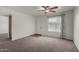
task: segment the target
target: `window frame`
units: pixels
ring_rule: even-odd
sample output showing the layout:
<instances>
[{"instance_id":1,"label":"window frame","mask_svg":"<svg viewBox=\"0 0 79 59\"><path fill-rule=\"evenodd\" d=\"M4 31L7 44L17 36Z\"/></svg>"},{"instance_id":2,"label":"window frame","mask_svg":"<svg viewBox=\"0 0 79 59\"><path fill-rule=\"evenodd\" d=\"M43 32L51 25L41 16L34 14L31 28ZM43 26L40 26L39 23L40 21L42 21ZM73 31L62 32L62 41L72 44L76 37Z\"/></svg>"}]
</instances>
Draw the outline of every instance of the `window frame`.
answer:
<instances>
[{"instance_id":1,"label":"window frame","mask_svg":"<svg viewBox=\"0 0 79 59\"><path fill-rule=\"evenodd\" d=\"M61 25L62 21L62 16L60 15L56 15L58 16L48 16L48 27L47 31L50 32L60 32L62 31L62 23ZM60 30L52 30L50 31L49 28L49 19L54 17L61 17L60 24Z\"/></svg>"}]
</instances>

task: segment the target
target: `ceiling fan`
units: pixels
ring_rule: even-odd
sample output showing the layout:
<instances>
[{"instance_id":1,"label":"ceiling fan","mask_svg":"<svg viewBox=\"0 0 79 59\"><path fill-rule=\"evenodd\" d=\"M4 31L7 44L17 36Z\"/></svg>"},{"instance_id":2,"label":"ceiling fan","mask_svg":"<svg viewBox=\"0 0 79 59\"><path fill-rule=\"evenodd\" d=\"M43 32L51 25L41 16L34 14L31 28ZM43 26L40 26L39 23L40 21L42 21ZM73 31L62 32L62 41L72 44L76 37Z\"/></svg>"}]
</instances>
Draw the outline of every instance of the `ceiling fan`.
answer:
<instances>
[{"instance_id":1,"label":"ceiling fan","mask_svg":"<svg viewBox=\"0 0 79 59\"><path fill-rule=\"evenodd\" d=\"M50 12L55 13L56 12L55 9L59 8L56 6L40 6L40 9L38 10L46 12L45 13L45 14Z\"/></svg>"}]
</instances>

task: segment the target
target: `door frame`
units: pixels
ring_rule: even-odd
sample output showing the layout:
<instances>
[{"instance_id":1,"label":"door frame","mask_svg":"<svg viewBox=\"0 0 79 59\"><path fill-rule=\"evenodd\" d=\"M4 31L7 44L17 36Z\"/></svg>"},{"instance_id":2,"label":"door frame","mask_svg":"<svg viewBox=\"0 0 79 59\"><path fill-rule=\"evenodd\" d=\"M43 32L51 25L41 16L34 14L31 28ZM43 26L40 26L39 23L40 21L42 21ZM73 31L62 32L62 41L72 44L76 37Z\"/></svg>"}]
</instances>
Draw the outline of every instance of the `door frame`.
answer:
<instances>
[{"instance_id":1,"label":"door frame","mask_svg":"<svg viewBox=\"0 0 79 59\"><path fill-rule=\"evenodd\" d=\"M9 21L8 23L9 27L8 25L9 30L8 34L9 32L9 39L12 40L12 15L9 15L8 17Z\"/></svg>"}]
</instances>

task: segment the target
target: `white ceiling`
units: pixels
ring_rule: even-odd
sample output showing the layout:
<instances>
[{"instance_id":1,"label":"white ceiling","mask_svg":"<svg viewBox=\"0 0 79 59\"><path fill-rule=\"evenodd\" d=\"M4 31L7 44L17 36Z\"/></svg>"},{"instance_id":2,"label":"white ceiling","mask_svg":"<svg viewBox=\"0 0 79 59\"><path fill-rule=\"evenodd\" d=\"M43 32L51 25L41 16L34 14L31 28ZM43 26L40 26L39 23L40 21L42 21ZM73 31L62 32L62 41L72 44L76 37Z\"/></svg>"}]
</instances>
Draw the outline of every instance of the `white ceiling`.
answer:
<instances>
[{"instance_id":1,"label":"white ceiling","mask_svg":"<svg viewBox=\"0 0 79 59\"><path fill-rule=\"evenodd\" d=\"M44 15L45 15L43 11L39 11L36 9L40 6L5 6L3 7L7 8L17 11L27 14L35 16ZM55 15L53 14L60 13L66 11L68 11L74 9L74 6L58 6L58 9L56 9L56 13L49 14L51 15Z\"/></svg>"}]
</instances>

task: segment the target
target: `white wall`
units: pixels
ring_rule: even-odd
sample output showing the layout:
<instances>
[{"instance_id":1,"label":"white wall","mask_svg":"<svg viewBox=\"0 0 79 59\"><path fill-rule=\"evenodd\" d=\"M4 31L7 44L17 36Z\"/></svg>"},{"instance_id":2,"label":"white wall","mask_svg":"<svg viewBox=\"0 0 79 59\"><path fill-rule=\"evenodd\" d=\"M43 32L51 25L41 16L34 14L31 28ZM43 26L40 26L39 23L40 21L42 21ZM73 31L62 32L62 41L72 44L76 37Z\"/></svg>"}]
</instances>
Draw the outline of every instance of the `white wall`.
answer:
<instances>
[{"instance_id":1,"label":"white wall","mask_svg":"<svg viewBox=\"0 0 79 59\"><path fill-rule=\"evenodd\" d=\"M47 17L45 16L37 16L36 19L36 33L42 34L46 34L47 30L46 32L47 27L46 29L47 23L46 25L47 21Z\"/></svg>"},{"instance_id":2,"label":"white wall","mask_svg":"<svg viewBox=\"0 0 79 59\"><path fill-rule=\"evenodd\" d=\"M14 15L13 15L12 19L13 19L12 23L13 21L12 27L13 25L12 35L14 36L12 36L14 41L14 39L16 39L24 37L31 35L35 33L35 23L33 22L35 22L33 17L31 16L20 14L19 13Z\"/></svg>"},{"instance_id":3,"label":"white wall","mask_svg":"<svg viewBox=\"0 0 79 59\"><path fill-rule=\"evenodd\" d=\"M47 26L49 25L47 23L48 23L47 21L48 21L48 17L45 16L38 16L38 17L36 17L36 25L35 25L35 18L33 16L28 15L15 11L6 8L0 7L0 14L3 14L4 15L12 14L12 40L18 39L23 37L28 36L35 33L41 33L45 35L50 35L50 36L53 35L54 36L54 35L58 37L60 35L60 33L58 34L58 33L50 33L50 34L48 34L47 29L48 27ZM66 35L67 34L68 35L68 32L70 36L72 36L72 35L70 35L70 34L72 34L72 28L71 27L72 27L71 23L68 22L72 22L72 18L74 18L71 15L66 15L65 20L68 20L68 21L66 21L67 23L66 27L69 26L68 28L71 28L71 29L67 29L67 31L66 30L64 31ZM36 32L35 32L35 28L36 28ZM69 12L67 13L68 14ZM71 20L69 21L69 20ZM35 26L37 26L35 27ZM40 29L42 29L40 30ZM69 25L70 25L70 26ZM71 30L71 31L70 31ZM67 37L67 36L66 36ZM69 37L69 36L68 36ZM71 38L71 37L70 38Z\"/></svg>"},{"instance_id":4,"label":"white wall","mask_svg":"<svg viewBox=\"0 0 79 59\"><path fill-rule=\"evenodd\" d=\"M36 32L40 34L45 35L56 37L60 37L60 33L58 32L49 32L48 29L48 16L38 16L36 19L36 26L37 24L36 28Z\"/></svg>"},{"instance_id":5,"label":"white wall","mask_svg":"<svg viewBox=\"0 0 79 59\"><path fill-rule=\"evenodd\" d=\"M73 31L74 27L73 29L74 25L74 21L73 23L74 15L74 13L72 9L71 11L65 12L64 18L63 21L64 19L63 23L64 21L63 26L64 24L63 29L63 34L64 36L62 37L69 39L73 39Z\"/></svg>"},{"instance_id":6,"label":"white wall","mask_svg":"<svg viewBox=\"0 0 79 59\"><path fill-rule=\"evenodd\" d=\"M28 15L15 11L11 10L6 8L0 7L0 11L1 9L0 13L6 15L4 14L8 15L6 14L11 14L12 16L12 40L14 40L25 37L31 35L35 33L35 21L33 16Z\"/></svg>"},{"instance_id":7,"label":"white wall","mask_svg":"<svg viewBox=\"0 0 79 59\"><path fill-rule=\"evenodd\" d=\"M78 49L79 51L79 7L76 7L74 11L74 42Z\"/></svg>"},{"instance_id":8,"label":"white wall","mask_svg":"<svg viewBox=\"0 0 79 59\"><path fill-rule=\"evenodd\" d=\"M3 34L8 33L8 17L4 16L0 16L0 34Z\"/></svg>"},{"instance_id":9,"label":"white wall","mask_svg":"<svg viewBox=\"0 0 79 59\"><path fill-rule=\"evenodd\" d=\"M60 37L61 33L55 32L50 32L46 31L48 30L48 24L47 20L48 22L48 17L46 16L38 16L36 19L36 23L37 27L36 25L37 29L36 27L36 32L40 34L52 36L56 37ZM64 27L63 25L64 29L63 30L64 38L71 39L73 39L73 14L74 16L73 11L67 11L69 12L64 12L65 16L64 14L64 19L61 20L64 20L64 25L63 23Z\"/></svg>"}]
</instances>

